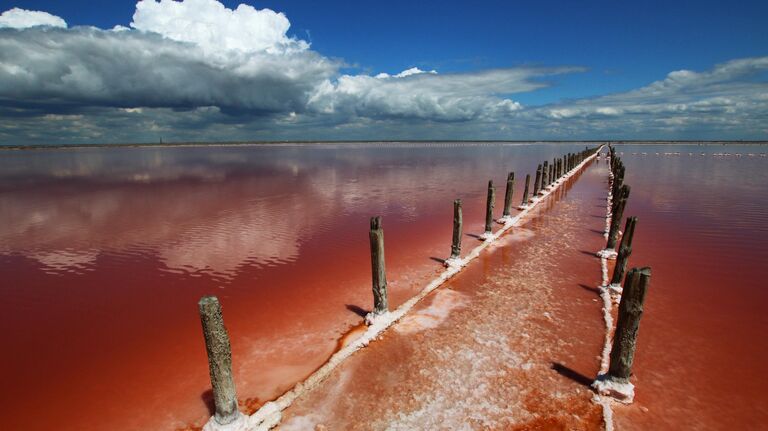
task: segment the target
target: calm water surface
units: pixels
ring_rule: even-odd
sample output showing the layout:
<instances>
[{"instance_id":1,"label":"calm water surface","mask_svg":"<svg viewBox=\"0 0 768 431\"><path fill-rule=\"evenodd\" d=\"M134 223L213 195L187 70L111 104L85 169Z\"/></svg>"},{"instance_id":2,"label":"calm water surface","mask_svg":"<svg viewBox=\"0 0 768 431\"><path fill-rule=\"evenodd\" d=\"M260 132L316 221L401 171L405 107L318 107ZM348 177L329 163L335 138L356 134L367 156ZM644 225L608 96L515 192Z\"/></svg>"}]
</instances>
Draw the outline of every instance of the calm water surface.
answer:
<instances>
[{"instance_id":1,"label":"calm water surface","mask_svg":"<svg viewBox=\"0 0 768 431\"><path fill-rule=\"evenodd\" d=\"M225 320L232 337L236 384L246 412L283 392L322 364L335 349L340 337L361 321L359 310L371 307L368 217L384 216L391 301L395 307L419 289L441 269L432 258L444 258L449 253L453 198L464 199L466 233L482 232L486 183L491 178L499 185L496 215L500 215L504 181L509 170L517 172L516 200L521 197L523 179L543 159L583 149L584 144L486 145L386 145L349 145L79 149L0 152L0 294L5 310L0 316L6 389L0 397L7 430L176 429L204 423L209 414L208 373L196 304L201 295L217 294L223 302ZM768 298L764 266L768 259L768 162L766 146L621 145L632 195L625 215L639 216L631 266L653 266L653 279L642 327L636 363L637 405L616 412L619 429L698 429L757 428L768 419L768 400L761 385L762 365L768 362ZM604 206L584 209L601 218ZM465 235L465 250L477 240Z\"/></svg>"},{"instance_id":2,"label":"calm water surface","mask_svg":"<svg viewBox=\"0 0 768 431\"><path fill-rule=\"evenodd\" d=\"M466 233L481 234L487 181L492 178L499 185L497 211L500 217L504 182L509 169L517 172L516 200L520 199L525 173L534 173L537 162L584 148L584 144L488 145L345 145L89 149L5 151L0 154L0 291L4 307L0 322L5 354L0 355L0 369L9 370L0 401L9 430L173 429L204 422L209 415L210 398L207 368L196 303L203 294L217 294L223 303L225 320L232 337L236 384L245 411L282 393L322 364L335 349L339 338L360 321L359 309L368 309L371 301L368 220L371 215L384 216L391 301L395 307L423 286L441 267L434 259L449 254L453 198L464 199ZM468 250L476 239L467 235L464 240Z\"/></svg>"},{"instance_id":3,"label":"calm water surface","mask_svg":"<svg viewBox=\"0 0 768 431\"><path fill-rule=\"evenodd\" d=\"M632 188L625 215L638 217L630 266L652 266L653 273L640 332L635 367L637 402L634 407L618 410L617 423L619 429L762 429L768 420L768 394L765 389L763 365L768 362L768 286L765 279L768 250L768 146L748 145L664 145L621 145L616 147L626 166L626 181Z\"/></svg>"}]
</instances>

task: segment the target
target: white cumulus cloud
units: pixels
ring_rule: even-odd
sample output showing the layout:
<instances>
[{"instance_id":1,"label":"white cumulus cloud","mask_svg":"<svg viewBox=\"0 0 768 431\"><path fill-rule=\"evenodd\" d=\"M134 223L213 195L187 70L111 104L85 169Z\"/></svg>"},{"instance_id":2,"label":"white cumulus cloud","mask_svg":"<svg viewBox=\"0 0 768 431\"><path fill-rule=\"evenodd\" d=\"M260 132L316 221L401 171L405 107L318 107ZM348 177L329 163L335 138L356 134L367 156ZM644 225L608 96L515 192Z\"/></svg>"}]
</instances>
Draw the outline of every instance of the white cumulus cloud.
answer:
<instances>
[{"instance_id":1,"label":"white cumulus cloud","mask_svg":"<svg viewBox=\"0 0 768 431\"><path fill-rule=\"evenodd\" d=\"M14 8L0 14L0 28L10 28L23 29L38 26L49 26L66 28L68 24L61 18L43 11L31 11L18 8Z\"/></svg>"},{"instance_id":2,"label":"white cumulus cloud","mask_svg":"<svg viewBox=\"0 0 768 431\"><path fill-rule=\"evenodd\" d=\"M256 53L281 54L306 50L309 46L307 42L286 36L291 24L284 14L267 9L258 10L249 5L241 4L234 10L227 8L221 3L215 0L187 0L183 1L169 0L142 0L137 3L131 27L138 30L156 33L175 41L192 43L200 48L207 55L228 55L235 51L243 54Z\"/></svg>"}]
</instances>

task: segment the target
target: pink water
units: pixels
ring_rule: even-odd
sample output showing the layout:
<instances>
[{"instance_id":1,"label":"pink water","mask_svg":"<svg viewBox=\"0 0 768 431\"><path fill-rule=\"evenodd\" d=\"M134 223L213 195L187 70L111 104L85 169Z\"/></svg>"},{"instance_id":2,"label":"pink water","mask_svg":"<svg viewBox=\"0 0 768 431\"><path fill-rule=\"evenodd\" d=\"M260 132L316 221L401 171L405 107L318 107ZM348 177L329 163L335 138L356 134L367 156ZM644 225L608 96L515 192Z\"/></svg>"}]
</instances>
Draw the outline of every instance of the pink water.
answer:
<instances>
[{"instance_id":1,"label":"pink water","mask_svg":"<svg viewBox=\"0 0 768 431\"><path fill-rule=\"evenodd\" d=\"M617 429L763 429L768 421L768 396L764 386L763 365L768 363L768 288L765 266L768 259L768 199L768 146L748 145L678 145L672 146L622 145L617 147L626 166L626 181L632 188L625 216L638 216L630 266L652 266L653 275L640 330L635 366L636 405L617 409Z\"/></svg>"},{"instance_id":2,"label":"pink water","mask_svg":"<svg viewBox=\"0 0 768 431\"><path fill-rule=\"evenodd\" d=\"M583 144L514 145L384 144L380 145L348 145L92 149L4 151L0 159L0 291L4 311L0 316L6 389L0 396L5 428L31 430L174 429L203 424L209 415L210 399L207 368L196 303L203 294L219 295L232 341L236 383L243 410L250 411L285 391L321 365L335 349L340 337L362 320L358 314L371 303L367 222L371 215L383 215L392 305L396 306L419 289L442 267L431 258L446 258L450 245L453 198L464 199L465 233L481 233L487 180L494 179L498 185L497 217L500 213L504 181L509 170L517 171L516 200L520 200L525 173L533 173L537 162L584 148ZM468 249L474 237L464 237Z\"/></svg>"},{"instance_id":3,"label":"pink water","mask_svg":"<svg viewBox=\"0 0 768 431\"><path fill-rule=\"evenodd\" d=\"M203 294L219 295L233 343L235 377L243 410L250 411L279 394L323 364L346 332L360 322L359 310L369 308L371 302L367 228L370 215L384 215L388 271L393 306L413 294L442 267L432 259L449 254L453 198L464 199L465 233L481 232L487 179L498 183L497 217L507 170L517 172L516 200L520 199L523 179L543 159L584 148L584 144L486 145L431 144L405 145L381 144L260 147L137 148L13 151L0 152L0 297L4 305L0 323L5 390L0 396L5 430L177 429L202 424L209 415L208 375L196 303ZM653 277L641 329L635 369L636 404L615 409L618 429L758 429L768 420L768 401L761 385L762 365L768 361L765 273L768 208L768 148L761 146L632 146L620 146L632 191L626 214L639 216L631 265L653 267ZM605 208L600 199L583 210L599 224ZM590 251L599 233L584 228L585 251ZM591 357L568 364L588 374ZM559 334L569 340L578 324ZM597 302L595 311L584 319L600 319ZM468 249L474 238L464 238Z\"/></svg>"}]
</instances>

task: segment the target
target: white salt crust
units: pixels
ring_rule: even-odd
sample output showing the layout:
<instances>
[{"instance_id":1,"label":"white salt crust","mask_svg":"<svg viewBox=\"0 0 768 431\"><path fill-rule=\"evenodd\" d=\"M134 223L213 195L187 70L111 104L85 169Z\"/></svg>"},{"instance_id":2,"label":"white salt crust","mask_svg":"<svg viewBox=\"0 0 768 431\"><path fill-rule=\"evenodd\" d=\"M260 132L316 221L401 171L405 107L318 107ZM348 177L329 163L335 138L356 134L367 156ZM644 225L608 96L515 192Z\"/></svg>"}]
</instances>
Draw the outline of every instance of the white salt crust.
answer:
<instances>
[{"instance_id":1,"label":"white salt crust","mask_svg":"<svg viewBox=\"0 0 768 431\"><path fill-rule=\"evenodd\" d=\"M213 417L207 422L203 428L203 431L247 431L249 428L249 417L239 412L239 415L236 420L231 423L222 425L217 422Z\"/></svg>"},{"instance_id":2,"label":"white salt crust","mask_svg":"<svg viewBox=\"0 0 768 431\"><path fill-rule=\"evenodd\" d=\"M627 381L620 381L607 375L601 375L593 382L592 386L600 395L610 397L624 404L630 404L633 402L634 394L634 385Z\"/></svg>"},{"instance_id":3,"label":"white salt crust","mask_svg":"<svg viewBox=\"0 0 768 431\"><path fill-rule=\"evenodd\" d=\"M596 157L597 151L567 173L555 185L538 196L531 199L529 203L518 208L522 211L513 217L509 217L498 231L482 235L483 242L470 251L464 258L445 260L446 270L424 287L420 292L396 309L382 314L366 316L366 322L369 326L364 334L337 352L322 366L302 382L298 383L290 390L275 400L268 402L252 415L246 418L245 428L205 428L206 431L266 431L278 425L282 418L282 411L289 407L296 399L318 387L331 373L339 365L354 353L376 339L388 328L410 311L418 302L459 272L486 248L511 228L519 226L522 219L530 214L535 207L567 180L579 172L582 168ZM215 422L212 417L206 426Z\"/></svg>"}]
</instances>

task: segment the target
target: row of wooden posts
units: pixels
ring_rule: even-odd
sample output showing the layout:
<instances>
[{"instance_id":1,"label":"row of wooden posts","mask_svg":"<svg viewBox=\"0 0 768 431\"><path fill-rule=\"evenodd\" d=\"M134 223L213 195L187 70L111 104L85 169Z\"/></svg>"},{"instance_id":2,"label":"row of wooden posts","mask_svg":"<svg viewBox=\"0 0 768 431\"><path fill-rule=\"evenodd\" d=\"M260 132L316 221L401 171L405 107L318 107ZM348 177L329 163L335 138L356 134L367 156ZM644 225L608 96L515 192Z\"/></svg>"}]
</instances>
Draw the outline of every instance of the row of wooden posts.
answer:
<instances>
[{"instance_id":1,"label":"row of wooden posts","mask_svg":"<svg viewBox=\"0 0 768 431\"><path fill-rule=\"evenodd\" d=\"M635 353L640 320L643 312L644 302L650 281L651 267L633 268L627 272L628 260L632 251L632 243L638 218L633 216L627 218L616 256L616 262L609 286L604 287L621 293L616 328L614 334L608 374L598 378L624 384L629 383ZM611 192L612 196L611 215L606 251L614 251L619 235L619 227L630 191L630 186L624 183L625 166L616 154L614 147L609 146L610 160L610 167L612 175ZM611 394L621 398L627 395L620 392ZM624 278L623 289L619 286Z\"/></svg>"},{"instance_id":2,"label":"row of wooden posts","mask_svg":"<svg viewBox=\"0 0 768 431\"><path fill-rule=\"evenodd\" d=\"M232 423L242 416L238 409L235 386L233 378L230 340L223 322L221 304L216 296L204 296L199 302L199 310L207 353L215 410L213 418L216 424L225 425ZM381 216L371 217L369 234L371 254L373 305L373 310L365 319L369 324L376 316L386 313L389 309L388 302L384 247L384 239ZM534 185L529 196L531 174L526 175L523 197L519 209L524 209L550 186L574 169L598 148L587 148L583 151L567 154L560 158L553 159L552 163L546 161L538 165ZM455 199L454 204L453 231L450 258L455 259L460 258L463 221L461 199ZM489 181L486 206L485 233L491 234L494 220L495 189L493 181ZM514 172L509 172L507 179L503 216L510 218L513 204Z\"/></svg>"}]
</instances>

